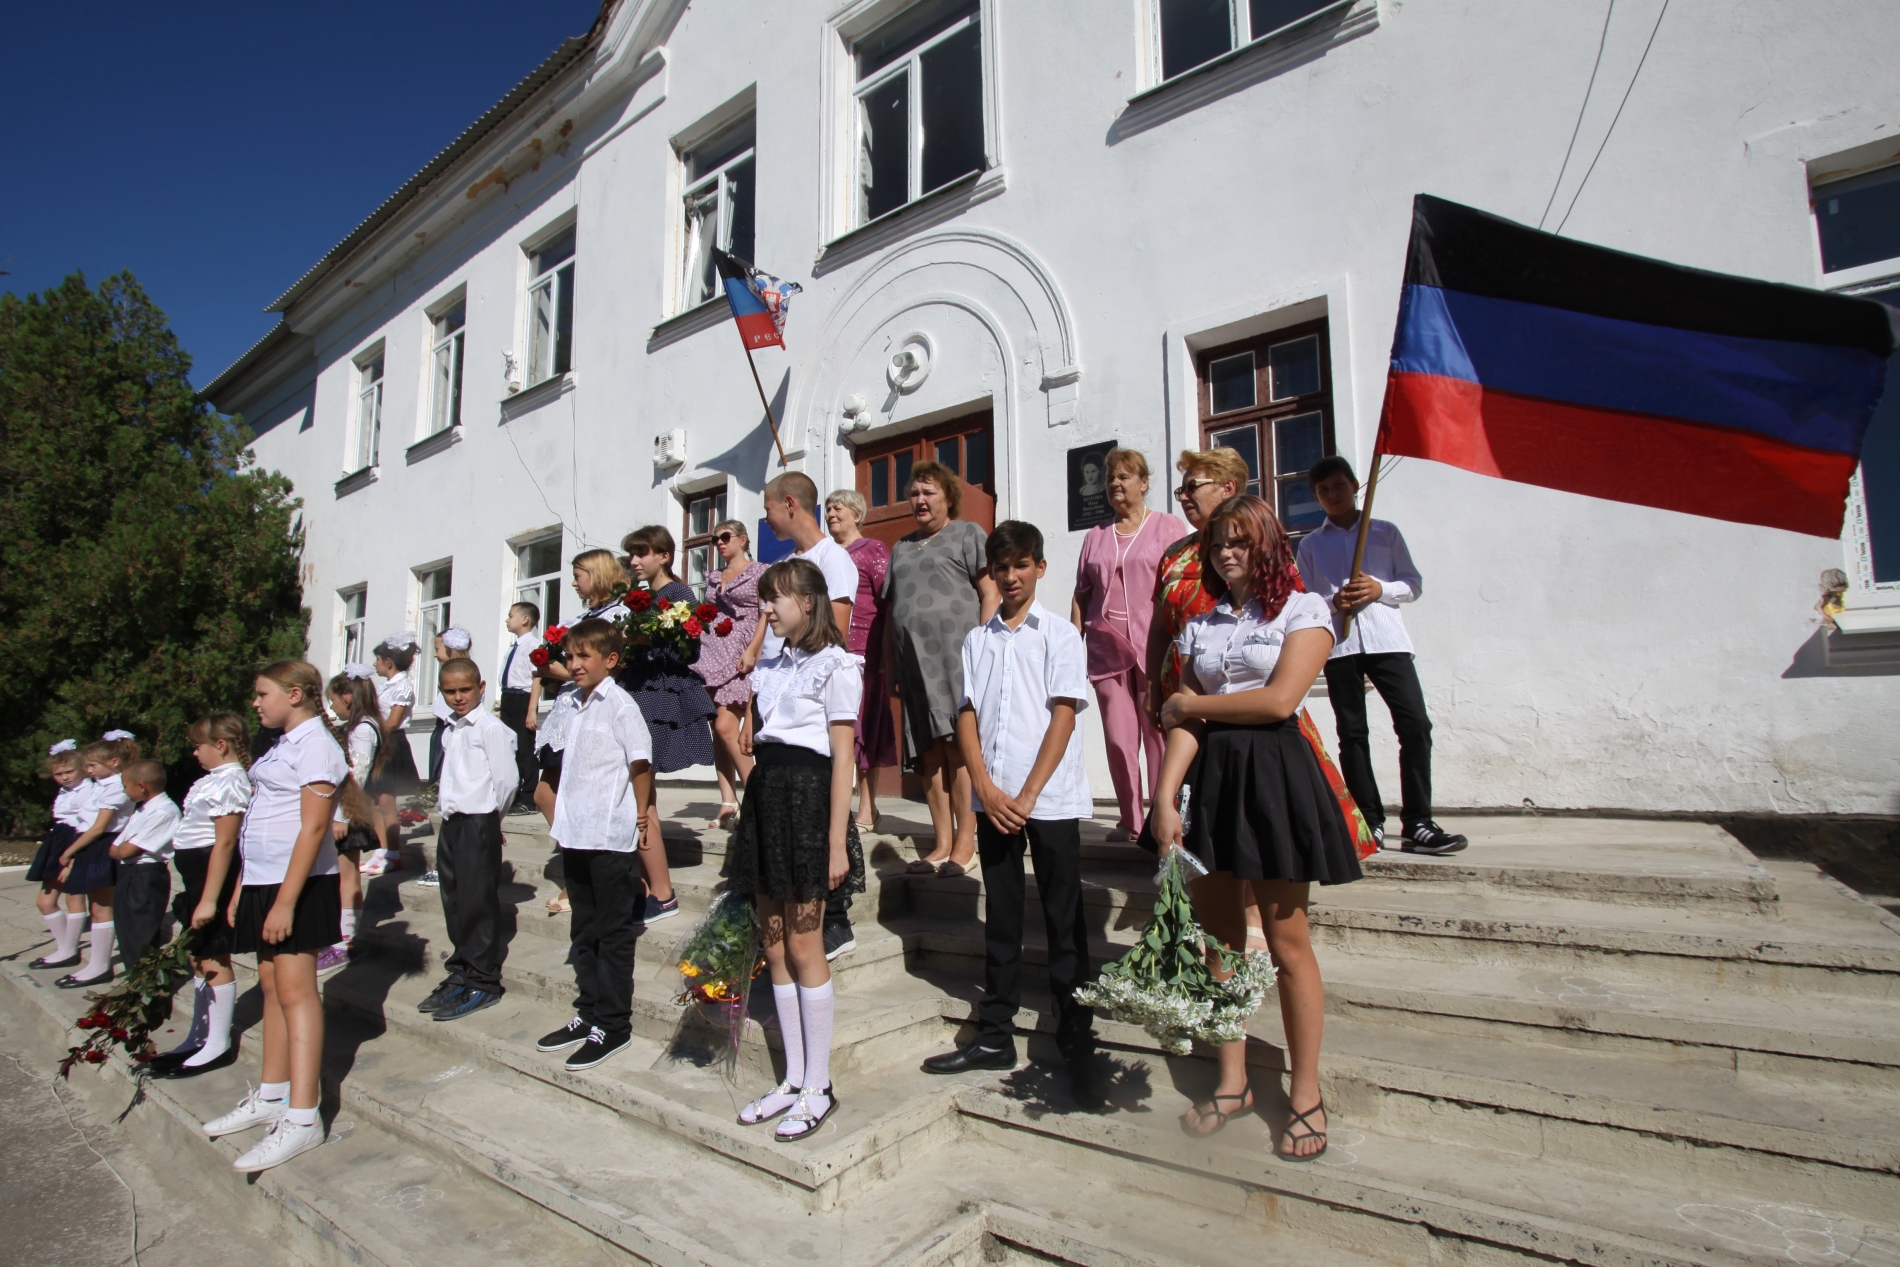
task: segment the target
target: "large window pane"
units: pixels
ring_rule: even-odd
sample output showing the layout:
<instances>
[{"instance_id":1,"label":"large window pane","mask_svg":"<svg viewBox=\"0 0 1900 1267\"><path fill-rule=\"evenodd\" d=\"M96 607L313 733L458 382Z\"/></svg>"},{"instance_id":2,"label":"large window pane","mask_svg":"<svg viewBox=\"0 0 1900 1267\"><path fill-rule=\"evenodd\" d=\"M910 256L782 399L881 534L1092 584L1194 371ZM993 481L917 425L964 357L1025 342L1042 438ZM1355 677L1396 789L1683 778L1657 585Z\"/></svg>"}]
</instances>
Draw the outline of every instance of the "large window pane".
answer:
<instances>
[{"instance_id":1,"label":"large window pane","mask_svg":"<svg viewBox=\"0 0 1900 1267\"><path fill-rule=\"evenodd\" d=\"M530 290L530 324L528 366L529 386L549 376L552 350L554 314L553 291L554 280L550 278Z\"/></svg>"},{"instance_id":2,"label":"large window pane","mask_svg":"<svg viewBox=\"0 0 1900 1267\"><path fill-rule=\"evenodd\" d=\"M1876 584L1900 582L1900 352L1888 359L1888 389L1869 424L1863 445L1860 470L1862 493L1866 506L1873 577ZM1900 292L1887 292L1875 297L1900 307Z\"/></svg>"},{"instance_id":3,"label":"large window pane","mask_svg":"<svg viewBox=\"0 0 1900 1267\"><path fill-rule=\"evenodd\" d=\"M891 64L955 23L978 12L979 0L926 0L908 9L895 20L878 29L854 45L853 50L857 63L857 76L860 80Z\"/></svg>"},{"instance_id":4,"label":"large window pane","mask_svg":"<svg viewBox=\"0 0 1900 1267\"><path fill-rule=\"evenodd\" d=\"M1322 388L1318 336L1308 337L1270 346L1268 355L1271 383L1271 399L1275 401L1286 400L1317 392Z\"/></svg>"},{"instance_id":5,"label":"large window pane","mask_svg":"<svg viewBox=\"0 0 1900 1267\"><path fill-rule=\"evenodd\" d=\"M1258 39L1311 14L1335 5L1340 0L1249 0L1251 38Z\"/></svg>"},{"instance_id":6,"label":"large window pane","mask_svg":"<svg viewBox=\"0 0 1900 1267\"><path fill-rule=\"evenodd\" d=\"M1279 500L1278 513L1284 527L1290 532L1305 532L1317 528L1324 519L1324 512L1314 496L1308 481L1304 476L1295 476L1278 482Z\"/></svg>"},{"instance_id":7,"label":"large window pane","mask_svg":"<svg viewBox=\"0 0 1900 1267\"><path fill-rule=\"evenodd\" d=\"M556 238L551 240L534 253L531 270L537 275L544 273L573 256L575 252L576 233L570 228Z\"/></svg>"},{"instance_id":8,"label":"large window pane","mask_svg":"<svg viewBox=\"0 0 1900 1267\"><path fill-rule=\"evenodd\" d=\"M899 499L907 499L911 473L914 462L914 453L909 450L894 455L895 469L895 477L893 491Z\"/></svg>"},{"instance_id":9,"label":"large window pane","mask_svg":"<svg viewBox=\"0 0 1900 1267\"><path fill-rule=\"evenodd\" d=\"M1258 493L1261 467L1259 456L1259 437L1258 428L1250 423L1216 433L1211 439L1215 447L1229 448L1240 454L1246 463L1249 475L1248 492Z\"/></svg>"},{"instance_id":10,"label":"large window pane","mask_svg":"<svg viewBox=\"0 0 1900 1267\"><path fill-rule=\"evenodd\" d=\"M909 117L909 74L902 74L860 96L859 222L871 221L904 205L908 201Z\"/></svg>"},{"instance_id":11,"label":"large window pane","mask_svg":"<svg viewBox=\"0 0 1900 1267\"><path fill-rule=\"evenodd\" d=\"M1855 178L1818 186L1813 191L1814 210L1821 244L1824 271L1831 272L1900 256L1900 165Z\"/></svg>"},{"instance_id":12,"label":"large window pane","mask_svg":"<svg viewBox=\"0 0 1900 1267\"><path fill-rule=\"evenodd\" d=\"M959 458L959 444L957 438L953 437L936 441L934 447L934 459L949 468L960 476L964 473Z\"/></svg>"},{"instance_id":13,"label":"large window pane","mask_svg":"<svg viewBox=\"0 0 1900 1267\"><path fill-rule=\"evenodd\" d=\"M1274 424L1276 453L1275 468L1276 475L1304 474L1324 455L1323 415L1316 411L1283 419Z\"/></svg>"},{"instance_id":14,"label":"large window pane","mask_svg":"<svg viewBox=\"0 0 1900 1267\"><path fill-rule=\"evenodd\" d=\"M880 458L872 462L869 467L870 483L870 505L875 508L890 505L891 497L889 464L887 459Z\"/></svg>"},{"instance_id":15,"label":"large window pane","mask_svg":"<svg viewBox=\"0 0 1900 1267\"><path fill-rule=\"evenodd\" d=\"M718 190L716 181L712 185L690 194L686 198L685 276L688 280L688 306L707 300L717 293L718 281L713 251L717 241Z\"/></svg>"},{"instance_id":16,"label":"large window pane","mask_svg":"<svg viewBox=\"0 0 1900 1267\"><path fill-rule=\"evenodd\" d=\"M725 175L730 233L727 249L734 255L750 263L755 260L755 223L754 188L755 159L749 158L729 168Z\"/></svg>"},{"instance_id":17,"label":"large window pane","mask_svg":"<svg viewBox=\"0 0 1900 1267\"><path fill-rule=\"evenodd\" d=\"M983 116L980 26L974 23L921 54L922 158L922 192L928 193L960 177L982 170L986 163Z\"/></svg>"},{"instance_id":18,"label":"large window pane","mask_svg":"<svg viewBox=\"0 0 1900 1267\"><path fill-rule=\"evenodd\" d=\"M1210 413L1218 414L1252 406L1257 402L1254 356L1251 352L1215 360L1208 365L1207 370L1210 392Z\"/></svg>"},{"instance_id":19,"label":"large window pane","mask_svg":"<svg viewBox=\"0 0 1900 1267\"><path fill-rule=\"evenodd\" d=\"M571 367L571 349L573 328L575 267L571 262L558 272L557 299L556 337L554 351L553 375L565 374Z\"/></svg>"},{"instance_id":20,"label":"large window pane","mask_svg":"<svg viewBox=\"0 0 1900 1267\"><path fill-rule=\"evenodd\" d=\"M1232 50L1233 42L1229 0L1159 0L1163 79L1172 78Z\"/></svg>"},{"instance_id":21,"label":"large window pane","mask_svg":"<svg viewBox=\"0 0 1900 1267\"><path fill-rule=\"evenodd\" d=\"M988 430L965 435L966 465L964 473L965 482L987 488L992 483L992 435Z\"/></svg>"},{"instance_id":22,"label":"large window pane","mask_svg":"<svg viewBox=\"0 0 1900 1267\"><path fill-rule=\"evenodd\" d=\"M549 537L531 543L523 548L521 569L526 575L537 577L560 573L561 567L561 538Z\"/></svg>"}]
</instances>

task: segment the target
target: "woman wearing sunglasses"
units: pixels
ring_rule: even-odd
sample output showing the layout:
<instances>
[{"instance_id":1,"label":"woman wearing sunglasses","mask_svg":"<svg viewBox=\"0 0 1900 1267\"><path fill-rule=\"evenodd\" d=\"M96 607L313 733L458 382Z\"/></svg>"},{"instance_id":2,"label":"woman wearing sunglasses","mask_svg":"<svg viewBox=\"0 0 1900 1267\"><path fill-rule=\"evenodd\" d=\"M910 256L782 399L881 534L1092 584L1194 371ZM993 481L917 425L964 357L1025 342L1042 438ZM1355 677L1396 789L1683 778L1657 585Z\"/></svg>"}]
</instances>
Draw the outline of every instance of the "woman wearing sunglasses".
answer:
<instances>
[{"instance_id":1,"label":"woman wearing sunglasses","mask_svg":"<svg viewBox=\"0 0 1900 1267\"><path fill-rule=\"evenodd\" d=\"M713 540L724 566L707 577L705 599L734 624L727 637L702 639L700 658L695 666L719 708L714 718L715 758L721 802L711 827L728 828L738 812L739 795L750 774L753 760L740 751L739 736L750 697L750 675L740 669L741 656L751 644L760 618L757 584L767 567L750 559L748 533L739 520L726 520L716 527Z\"/></svg>"}]
</instances>

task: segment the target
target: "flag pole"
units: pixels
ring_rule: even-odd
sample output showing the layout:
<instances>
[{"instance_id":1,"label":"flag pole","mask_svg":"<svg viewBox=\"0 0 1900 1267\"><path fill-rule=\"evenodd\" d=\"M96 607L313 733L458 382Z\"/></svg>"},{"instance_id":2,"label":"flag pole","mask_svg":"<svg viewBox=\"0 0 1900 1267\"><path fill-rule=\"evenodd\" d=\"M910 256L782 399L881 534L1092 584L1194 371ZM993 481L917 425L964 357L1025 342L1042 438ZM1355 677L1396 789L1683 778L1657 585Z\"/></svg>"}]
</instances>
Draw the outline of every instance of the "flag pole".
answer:
<instances>
[{"instance_id":1,"label":"flag pole","mask_svg":"<svg viewBox=\"0 0 1900 1267\"><path fill-rule=\"evenodd\" d=\"M781 468L788 465L771 407L762 386L762 381L759 376L750 346L746 344L745 351L749 366L770 426L779 457ZM1360 542L1363 548L1363 532Z\"/></svg>"},{"instance_id":2,"label":"flag pole","mask_svg":"<svg viewBox=\"0 0 1900 1267\"><path fill-rule=\"evenodd\" d=\"M1365 490L1365 495L1358 522L1355 548L1349 581L1358 579L1363 574L1362 569L1373 505L1383 457L1380 449L1383 439L1383 429L1382 425L1372 456L1372 468ZM1349 614L1341 637L1343 641L1351 632L1354 616Z\"/></svg>"}]
</instances>

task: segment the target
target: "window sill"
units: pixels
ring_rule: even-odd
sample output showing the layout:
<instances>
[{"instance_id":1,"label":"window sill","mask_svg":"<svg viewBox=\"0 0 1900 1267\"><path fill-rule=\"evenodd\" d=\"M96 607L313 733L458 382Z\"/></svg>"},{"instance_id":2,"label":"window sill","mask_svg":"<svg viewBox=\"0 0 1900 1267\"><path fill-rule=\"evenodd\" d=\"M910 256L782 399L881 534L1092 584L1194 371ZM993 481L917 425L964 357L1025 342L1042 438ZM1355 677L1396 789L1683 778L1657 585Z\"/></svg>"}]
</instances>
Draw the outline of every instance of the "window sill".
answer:
<instances>
[{"instance_id":1,"label":"window sill","mask_svg":"<svg viewBox=\"0 0 1900 1267\"><path fill-rule=\"evenodd\" d=\"M724 294L719 294L653 326L649 336L647 351L652 352L688 337L702 330L714 327L731 318L731 306Z\"/></svg>"},{"instance_id":2,"label":"window sill","mask_svg":"<svg viewBox=\"0 0 1900 1267\"><path fill-rule=\"evenodd\" d=\"M1004 193L1007 186L1006 169L998 165L961 177L877 219L849 231L823 245L814 262L814 276L873 253L900 238L953 217L974 205Z\"/></svg>"},{"instance_id":3,"label":"window sill","mask_svg":"<svg viewBox=\"0 0 1900 1267\"><path fill-rule=\"evenodd\" d=\"M505 421L546 404L573 389L575 383L573 371L549 378L504 397L499 404Z\"/></svg>"},{"instance_id":4,"label":"window sill","mask_svg":"<svg viewBox=\"0 0 1900 1267\"><path fill-rule=\"evenodd\" d=\"M1871 263L1823 273L1819 285L1825 290L1854 294L1887 289L1900 278L1900 259L1889 258Z\"/></svg>"},{"instance_id":5,"label":"window sill","mask_svg":"<svg viewBox=\"0 0 1900 1267\"><path fill-rule=\"evenodd\" d=\"M341 498L357 491L375 482L378 478L379 467L373 464L342 476L336 481L334 487L336 497Z\"/></svg>"},{"instance_id":6,"label":"window sill","mask_svg":"<svg viewBox=\"0 0 1900 1267\"><path fill-rule=\"evenodd\" d=\"M411 465L449 448L460 442L463 434L463 427L458 424L435 433L409 446L405 452L406 464Z\"/></svg>"}]
</instances>

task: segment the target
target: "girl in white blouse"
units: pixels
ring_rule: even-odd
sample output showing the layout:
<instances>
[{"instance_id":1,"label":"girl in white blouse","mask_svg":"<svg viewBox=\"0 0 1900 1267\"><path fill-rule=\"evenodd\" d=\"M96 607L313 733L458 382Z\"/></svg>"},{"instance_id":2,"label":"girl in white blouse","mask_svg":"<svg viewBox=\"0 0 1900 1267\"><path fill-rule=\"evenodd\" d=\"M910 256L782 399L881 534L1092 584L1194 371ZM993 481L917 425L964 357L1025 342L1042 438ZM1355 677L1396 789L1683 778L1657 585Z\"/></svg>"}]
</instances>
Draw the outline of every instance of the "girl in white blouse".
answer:
<instances>
[{"instance_id":1,"label":"girl in white blouse","mask_svg":"<svg viewBox=\"0 0 1900 1267\"><path fill-rule=\"evenodd\" d=\"M373 877L401 867L401 826L398 814L398 798L416 793L421 781L404 729L416 702L415 686L408 672L418 652L418 636L411 630L389 636L374 649L373 670L380 680L375 684L381 731L380 742L387 754L374 782L364 788L373 797L380 817L380 849L362 861L362 874Z\"/></svg>"},{"instance_id":2,"label":"girl in white blouse","mask_svg":"<svg viewBox=\"0 0 1900 1267\"><path fill-rule=\"evenodd\" d=\"M348 775L347 761L320 716L323 681L315 666L299 661L280 661L265 667L256 679L253 706L264 726L282 730L282 737L250 769L254 792L242 828L243 882L231 910L235 951L256 953L263 1000L262 1083L230 1113L204 1124L205 1134L217 1137L265 1124L273 1129L262 1141L232 1163L237 1171L253 1172L273 1167L324 1142L318 1104L324 1020L316 967L318 953L340 939L336 850L331 832L334 796Z\"/></svg>"},{"instance_id":3,"label":"girl in white blouse","mask_svg":"<svg viewBox=\"0 0 1900 1267\"><path fill-rule=\"evenodd\" d=\"M180 906L194 931L193 952L194 994L192 1022L183 1043L147 1063L153 1077L188 1078L233 1063L237 1050L230 1040L235 988L227 910L235 895L238 872L236 853L239 830L253 791L244 763L249 753L249 731L240 715L217 712L190 725L186 739L205 773L186 791L172 859L181 879L183 896Z\"/></svg>"},{"instance_id":4,"label":"girl in white blouse","mask_svg":"<svg viewBox=\"0 0 1900 1267\"><path fill-rule=\"evenodd\" d=\"M1247 494L1227 500L1208 519L1201 541L1203 584L1218 601L1216 609L1192 620L1175 643L1182 660L1182 687L1161 709L1167 744L1152 820L1153 835L1163 849L1186 847L1211 873L1193 886L1197 911L1207 932L1236 950L1246 942L1242 886L1252 886L1275 967L1289 1058L1291 1118L1274 1151L1285 1160L1310 1161L1326 1149L1326 1120L1316 1075L1324 1008L1322 981L1310 941L1306 914L1310 883L1336 884L1361 878L1357 854L1344 813L1300 728L1298 710L1330 653L1334 629L1325 601L1303 591L1287 535L1267 503ZM1195 1107L1182 1120L1191 1134L1210 1135L1253 1106L1242 1040L1219 1049L1220 1081L1210 1102ZM1186 828L1175 805L1184 781L1193 785Z\"/></svg>"},{"instance_id":5,"label":"girl in white blouse","mask_svg":"<svg viewBox=\"0 0 1900 1267\"><path fill-rule=\"evenodd\" d=\"M761 612L785 645L752 671L752 707L740 735L741 750L756 761L730 841L725 872L731 891L753 895L771 977L786 1060L784 1080L741 1112L739 1121L749 1125L782 1116L775 1135L785 1141L813 1134L839 1104L828 1074L834 995L823 945L822 921L827 893L864 891L864 860L850 805L856 779L855 732L862 692L860 671L832 617L827 582L818 565L796 557L776 564L759 579Z\"/></svg>"},{"instance_id":6,"label":"girl in white blouse","mask_svg":"<svg viewBox=\"0 0 1900 1267\"><path fill-rule=\"evenodd\" d=\"M383 766L382 714L369 665L351 664L328 682L331 711L342 723L332 732L342 746L357 788L372 787ZM364 902L361 866L366 851L373 856L377 849L377 823L354 824L346 811L346 796L337 797L332 834L338 849L341 939L319 955L319 974L341 967L347 962L349 943L353 938Z\"/></svg>"}]
</instances>

